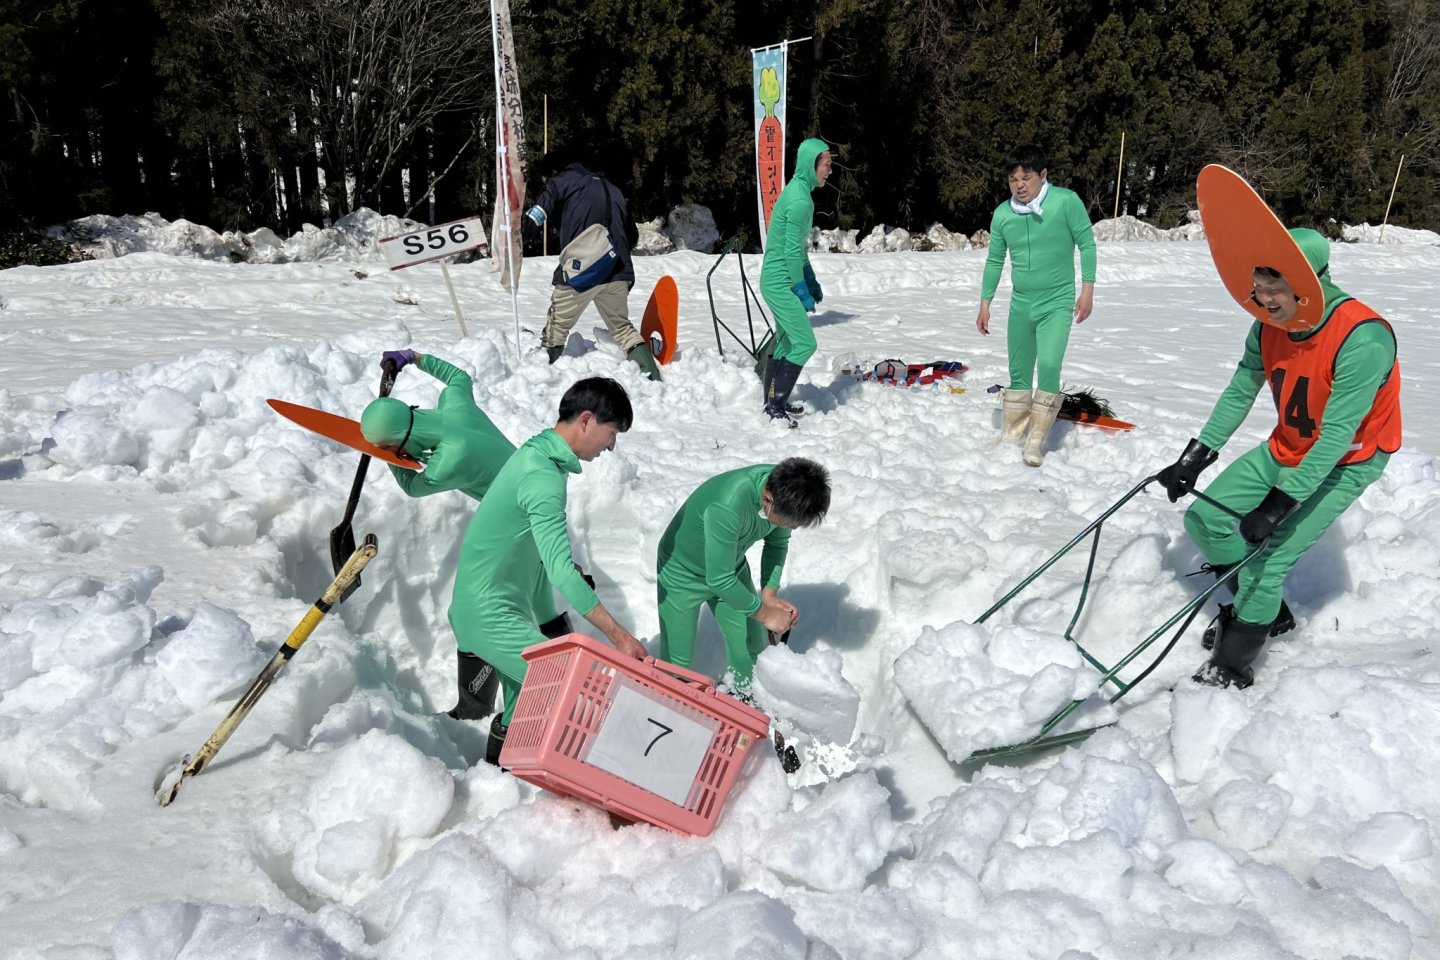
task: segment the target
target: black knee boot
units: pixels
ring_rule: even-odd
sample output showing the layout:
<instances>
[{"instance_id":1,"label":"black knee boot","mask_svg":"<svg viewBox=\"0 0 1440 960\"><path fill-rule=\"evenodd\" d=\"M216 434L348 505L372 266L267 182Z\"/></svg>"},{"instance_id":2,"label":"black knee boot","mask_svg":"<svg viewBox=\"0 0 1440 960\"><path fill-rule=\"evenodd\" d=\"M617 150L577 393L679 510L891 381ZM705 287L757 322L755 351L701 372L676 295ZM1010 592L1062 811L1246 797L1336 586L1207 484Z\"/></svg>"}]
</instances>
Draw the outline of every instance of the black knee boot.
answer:
<instances>
[{"instance_id":1,"label":"black knee boot","mask_svg":"<svg viewBox=\"0 0 1440 960\"><path fill-rule=\"evenodd\" d=\"M790 414L788 398L796 383L803 367L788 360L783 359L777 360L772 359L770 366L770 377L765 400L765 411L771 419L786 421L791 428L798 425Z\"/></svg>"},{"instance_id":2,"label":"black knee boot","mask_svg":"<svg viewBox=\"0 0 1440 960\"><path fill-rule=\"evenodd\" d=\"M1233 607L1223 608L1215 624L1216 632L1210 660L1199 669L1192 679L1196 682L1208 685L1245 688L1253 684L1254 674L1251 664L1258 657L1271 633L1273 623L1255 624L1234 618Z\"/></svg>"},{"instance_id":3,"label":"black knee boot","mask_svg":"<svg viewBox=\"0 0 1440 960\"><path fill-rule=\"evenodd\" d=\"M451 718L463 720L479 720L493 713L499 678L492 665L475 655L462 651L457 651L458 703L447 713Z\"/></svg>"},{"instance_id":4,"label":"black knee boot","mask_svg":"<svg viewBox=\"0 0 1440 960\"><path fill-rule=\"evenodd\" d=\"M500 755L503 749L509 726L501 722L502 715L497 714L492 721L486 746L485 761L493 765L499 766Z\"/></svg>"}]
</instances>

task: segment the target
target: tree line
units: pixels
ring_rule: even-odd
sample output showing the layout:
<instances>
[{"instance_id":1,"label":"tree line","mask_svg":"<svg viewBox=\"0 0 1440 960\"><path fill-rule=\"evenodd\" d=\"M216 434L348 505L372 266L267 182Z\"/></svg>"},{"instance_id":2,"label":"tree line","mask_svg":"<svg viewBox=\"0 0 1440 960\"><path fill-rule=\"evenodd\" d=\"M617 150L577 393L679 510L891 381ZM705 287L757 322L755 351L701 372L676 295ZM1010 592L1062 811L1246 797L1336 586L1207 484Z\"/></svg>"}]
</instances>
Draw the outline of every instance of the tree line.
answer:
<instances>
[{"instance_id":1,"label":"tree line","mask_svg":"<svg viewBox=\"0 0 1440 960\"><path fill-rule=\"evenodd\" d=\"M879 222L922 230L934 221L972 233L1006 194L1001 162L1011 147L1030 142L1049 151L1051 178L1076 190L1098 220L1118 209L1168 228L1194 206L1194 177L1206 162L1223 162L1247 176L1288 223L1379 222L1400 157L1405 156L1391 222L1440 230L1436 148L1440 138L1440 0L969 0L691 0L511 0L532 161L544 142L586 155L628 193L635 216L650 219L685 201L708 206L725 236L756 234L750 48L807 36L790 50L787 132L790 155L804 136L820 136L835 146L836 174L817 198L817 226L868 229ZM490 210L493 185L494 101L488 0L0 0L0 229L41 226L90 214L158 213L227 229L271 228L284 235L362 206L434 223ZM1125 139L1122 191L1114 192L1122 133Z\"/></svg>"}]
</instances>

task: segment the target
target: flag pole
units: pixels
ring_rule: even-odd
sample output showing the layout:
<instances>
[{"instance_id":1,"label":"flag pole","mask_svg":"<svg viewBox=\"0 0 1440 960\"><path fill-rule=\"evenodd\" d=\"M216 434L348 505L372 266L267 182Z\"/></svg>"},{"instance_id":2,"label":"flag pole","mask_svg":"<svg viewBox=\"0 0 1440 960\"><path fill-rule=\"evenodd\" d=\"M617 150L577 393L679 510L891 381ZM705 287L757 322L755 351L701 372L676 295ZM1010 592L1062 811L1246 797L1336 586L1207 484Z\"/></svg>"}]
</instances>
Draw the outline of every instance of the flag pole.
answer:
<instances>
[{"instance_id":1,"label":"flag pole","mask_svg":"<svg viewBox=\"0 0 1440 960\"><path fill-rule=\"evenodd\" d=\"M1397 165L1397 169L1389 199L1386 206L1377 242L1382 243L1385 229L1388 224L1388 218L1391 207L1398 184L1398 180L1405 161L1405 155L1402 154Z\"/></svg>"},{"instance_id":2,"label":"flag pole","mask_svg":"<svg viewBox=\"0 0 1440 960\"><path fill-rule=\"evenodd\" d=\"M517 361L521 358L522 351L518 310L518 284L515 270L513 232L510 197L510 173L508 159L508 147L505 134L504 101L500 59L501 54L495 0L491 0L490 7L492 31L492 42L496 99L497 189L497 201L503 186L504 194L504 225L500 228L506 239L506 253L509 275Z\"/></svg>"}]
</instances>

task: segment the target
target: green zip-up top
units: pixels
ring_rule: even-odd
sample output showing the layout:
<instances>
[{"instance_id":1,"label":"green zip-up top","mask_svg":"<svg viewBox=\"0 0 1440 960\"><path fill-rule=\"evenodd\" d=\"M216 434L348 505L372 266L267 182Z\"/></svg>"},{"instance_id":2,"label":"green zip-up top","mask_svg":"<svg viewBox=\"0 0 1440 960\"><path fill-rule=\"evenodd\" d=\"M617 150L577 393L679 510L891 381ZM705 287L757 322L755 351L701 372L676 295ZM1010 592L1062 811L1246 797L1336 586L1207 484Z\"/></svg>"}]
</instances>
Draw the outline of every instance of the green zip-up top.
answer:
<instances>
[{"instance_id":1,"label":"green zip-up top","mask_svg":"<svg viewBox=\"0 0 1440 960\"><path fill-rule=\"evenodd\" d=\"M404 446L405 452L426 465L422 473L390 465L390 470L398 485L410 497L422 497L450 490L459 490L479 501L516 448L475 404L472 378L456 366L427 353L418 361L418 368L445 383L434 410L414 409L412 427L410 409L399 399L383 398L370 403L361 419L362 432L373 444L397 445L409 430Z\"/></svg>"},{"instance_id":2,"label":"green zip-up top","mask_svg":"<svg viewBox=\"0 0 1440 960\"><path fill-rule=\"evenodd\" d=\"M778 589L792 531L769 522L762 514L762 493L774 464L763 464L730 471L712 477L697 488L671 522L660 542L661 577L703 581L722 602L749 615L761 608L761 596L745 587L736 576L751 545L764 540L759 581L762 587Z\"/></svg>"},{"instance_id":3,"label":"green zip-up top","mask_svg":"<svg viewBox=\"0 0 1440 960\"><path fill-rule=\"evenodd\" d=\"M1074 296L1075 284L1074 250L1079 247L1082 283L1094 283L1096 274L1096 250L1092 225L1084 205L1075 192L1051 183L1042 206L1042 215L1016 213L1008 200L997 207L992 218L988 254L983 275L981 299L988 302L994 298L1002 273L1007 249L1011 260L1011 278L1015 295L1023 297Z\"/></svg>"},{"instance_id":4,"label":"green zip-up top","mask_svg":"<svg viewBox=\"0 0 1440 960\"><path fill-rule=\"evenodd\" d=\"M808 246L813 224L814 203L810 193L819 187L815 170L816 160L829 146L818 138L809 138L802 142L797 151L794 175L781 192L772 210L762 267L762 283L787 290L794 285L804 281L804 269L808 263Z\"/></svg>"},{"instance_id":5,"label":"green zip-up top","mask_svg":"<svg viewBox=\"0 0 1440 960\"><path fill-rule=\"evenodd\" d=\"M574 565L566 518L568 475L581 473L581 463L564 439L552 429L546 429L525 442L503 466L475 513L463 538L450 614L451 622L469 624L495 643L528 642L536 626L530 619L530 602L537 577L542 569L549 581L581 615L590 612L599 602L594 590L585 583Z\"/></svg>"},{"instance_id":6,"label":"green zip-up top","mask_svg":"<svg viewBox=\"0 0 1440 960\"><path fill-rule=\"evenodd\" d=\"M1311 496L1348 451L1357 430L1374 403L1376 393L1393 367L1397 346L1393 332L1383 323L1366 323L1357 327L1335 356L1335 375L1316 442L1296 468L1282 467L1275 486L1301 502ZM1260 346L1262 322L1256 319L1249 330L1241 359L1231 380L1218 399L1198 439L1213 450L1220 450L1244 421L1266 381ZM1295 342L1311 337L1325 326L1337 307L1352 297L1335 285L1328 272L1329 245L1323 236L1312 230L1300 228L1290 231L1320 278L1325 307L1321 323L1309 331L1288 334Z\"/></svg>"}]
</instances>

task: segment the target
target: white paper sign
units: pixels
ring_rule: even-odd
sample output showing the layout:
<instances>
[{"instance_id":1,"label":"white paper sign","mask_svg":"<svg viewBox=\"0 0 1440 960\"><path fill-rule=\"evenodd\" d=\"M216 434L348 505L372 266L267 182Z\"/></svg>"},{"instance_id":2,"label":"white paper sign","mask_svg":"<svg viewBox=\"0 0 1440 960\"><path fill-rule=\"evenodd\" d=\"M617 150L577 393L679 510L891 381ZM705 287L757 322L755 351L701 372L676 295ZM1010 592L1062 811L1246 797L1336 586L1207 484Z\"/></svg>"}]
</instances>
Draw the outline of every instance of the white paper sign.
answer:
<instances>
[{"instance_id":1,"label":"white paper sign","mask_svg":"<svg viewBox=\"0 0 1440 960\"><path fill-rule=\"evenodd\" d=\"M623 675L618 677L609 712L583 761L683 807L719 724L717 719L676 710L663 698Z\"/></svg>"},{"instance_id":2,"label":"white paper sign","mask_svg":"<svg viewBox=\"0 0 1440 960\"><path fill-rule=\"evenodd\" d=\"M477 217L425 228L408 234L381 239L378 244L392 271L458 254L469 250L488 245L482 222Z\"/></svg>"}]
</instances>

